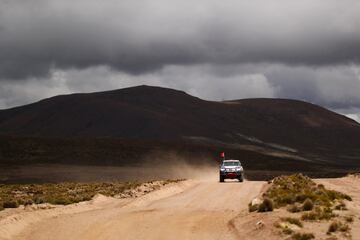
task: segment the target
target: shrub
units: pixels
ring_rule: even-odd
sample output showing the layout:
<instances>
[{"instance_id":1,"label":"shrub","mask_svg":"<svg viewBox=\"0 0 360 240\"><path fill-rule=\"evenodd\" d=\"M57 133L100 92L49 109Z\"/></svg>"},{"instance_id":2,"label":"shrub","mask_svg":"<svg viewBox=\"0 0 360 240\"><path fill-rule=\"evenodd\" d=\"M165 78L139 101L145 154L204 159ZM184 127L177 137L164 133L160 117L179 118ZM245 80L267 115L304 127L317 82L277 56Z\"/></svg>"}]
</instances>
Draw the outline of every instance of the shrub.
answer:
<instances>
[{"instance_id":1,"label":"shrub","mask_svg":"<svg viewBox=\"0 0 360 240\"><path fill-rule=\"evenodd\" d=\"M282 231L283 233L289 235L293 233L294 231L292 229L288 228L284 228Z\"/></svg>"},{"instance_id":2,"label":"shrub","mask_svg":"<svg viewBox=\"0 0 360 240\"><path fill-rule=\"evenodd\" d=\"M338 221L333 221L335 222L332 222L329 226L327 233L328 234L339 231L344 232L348 232L350 229L348 225Z\"/></svg>"},{"instance_id":3,"label":"shrub","mask_svg":"<svg viewBox=\"0 0 360 240\"><path fill-rule=\"evenodd\" d=\"M274 207L273 201L271 199L267 198L266 197L260 205L259 204L258 211L260 212L264 212L273 211Z\"/></svg>"},{"instance_id":4,"label":"shrub","mask_svg":"<svg viewBox=\"0 0 360 240\"><path fill-rule=\"evenodd\" d=\"M347 200L349 201L353 201L352 200L351 196L347 195L348 194L343 194L342 197Z\"/></svg>"},{"instance_id":5,"label":"shrub","mask_svg":"<svg viewBox=\"0 0 360 240\"><path fill-rule=\"evenodd\" d=\"M251 212L258 211L259 207L259 205L257 204L252 205L250 202L248 206L249 208L249 212Z\"/></svg>"},{"instance_id":6,"label":"shrub","mask_svg":"<svg viewBox=\"0 0 360 240\"><path fill-rule=\"evenodd\" d=\"M65 198L65 197L63 198L59 198L55 199L53 203L60 205L66 205L74 203L70 198Z\"/></svg>"},{"instance_id":7,"label":"shrub","mask_svg":"<svg viewBox=\"0 0 360 240\"><path fill-rule=\"evenodd\" d=\"M332 222L329 226L327 233L329 234L330 233L335 232L337 231L339 227L339 223L337 221L333 221L335 222Z\"/></svg>"},{"instance_id":8,"label":"shrub","mask_svg":"<svg viewBox=\"0 0 360 240\"><path fill-rule=\"evenodd\" d=\"M316 220L318 219L318 215L315 211L311 211L313 212L310 212L302 214L301 219L304 220Z\"/></svg>"},{"instance_id":9,"label":"shrub","mask_svg":"<svg viewBox=\"0 0 360 240\"><path fill-rule=\"evenodd\" d=\"M338 210L347 210L346 205L345 203L341 201L338 205L335 206L335 209Z\"/></svg>"},{"instance_id":10,"label":"shrub","mask_svg":"<svg viewBox=\"0 0 360 240\"><path fill-rule=\"evenodd\" d=\"M296 233L292 235L292 239L295 240L310 240L315 238L314 234L310 233Z\"/></svg>"},{"instance_id":11,"label":"shrub","mask_svg":"<svg viewBox=\"0 0 360 240\"><path fill-rule=\"evenodd\" d=\"M41 197L35 197L34 202L36 204L41 204L45 202L43 198Z\"/></svg>"},{"instance_id":12,"label":"shrub","mask_svg":"<svg viewBox=\"0 0 360 240\"><path fill-rule=\"evenodd\" d=\"M332 218L337 216L337 215L333 213L331 209L327 207L323 208L318 207L313 210L314 211L304 213L301 217L302 220L328 220Z\"/></svg>"},{"instance_id":13,"label":"shrub","mask_svg":"<svg viewBox=\"0 0 360 240\"><path fill-rule=\"evenodd\" d=\"M279 198L278 197L278 201L283 204L291 204L295 202L296 202L296 196L290 195L292 194L288 194L283 196Z\"/></svg>"},{"instance_id":14,"label":"shrub","mask_svg":"<svg viewBox=\"0 0 360 240\"><path fill-rule=\"evenodd\" d=\"M5 201L3 204L3 208L17 208L19 205L17 201Z\"/></svg>"},{"instance_id":15,"label":"shrub","mask_svg":"<svg viewBox=\"0 0 360 240\"><path fill-rule=\"evenodd\" d=\"M290 205L287 209L289 212L294 213L302 211L301 210L301 208L296 204L292 204L294 205Z\"/></svg>"},{"instance_id":16,"label":"shrub","mask_svg":"<svg viewBox=\"0 0 360 240\"><path fill-rule=\"evenodd\" d=\"M291 224L297 225L299 227L303 227L303 225L301 221L299 219L290 217L285 217L287 218L281 218L282 221L285 221Z\"/></svg>"},{"instance_id":17,"label":"shrub","mask_svg":"<svg viewBox=\"0 0 360 240\"><path fill-rule=\"evenodd\" d=\"M348 232L350 229L349 225L345 224L341 224L340 228L338 229L342 232Z\"/></svg>"},{"instance_id":18,"label":"shrub","mask_svg":"<svg viewBox=\"0 0 360 240\"><path fill-rule=\"evenodd\" d=\"M332 236L325 239L326 240L337 240L339 239L335 236Z\"/></svg>"},{"instance_id":19,"label":"shrub","mask_svg":"<svg viewBox=\"0 0 360 240\"><path fill-rule=\"evenodd\" d=\"M277 177L273 180L271 185L268 190L264 193L264 197L266 197L272 200L276 208L282 207L288 205L294 205L295 207L290 207L287 209L291 212L296 212L301 210L308 211L312 210L315 206L330 207L332 206L335 200L341 200L345 199L350 201L351 197L345 194L332 190L327 189L321 184L318 185L308 177L301 174L293 174L295 175ZM296 208L295 203L300 204L304 207L300 209Z\"/></svg>"},{"instance_id":20,"label":"shrub","mask_svg":"<svg viewBox=\"0 0 360 240\"><path fill-rule=\"evenodd\" d=\"M304 203L302 207L303 211L309 211L313 209L314 205L311 199L307 198Z\"/></svg>"},{"instance_id":21,"label":"shrub","mask_svg":"<svg viewBox=\"0 0 360 240\"><path fill-rule=\"evenodd\" d=\"M323 210L321 212L319 220L328 220L334 217L338 216L338 215L333 213L331 209L332 208L325 207L327 208L323 208Z\"/></svg>"},{"instance_id":22,"label":"shrub","mask_svg":"<svg viewBox=\"0 0 360 240\"><path fill-rule=\"evenodd\" d=\"M32 205L34 203L32 199L27 199L24 203L25 206L30 205Z\"/></svg>"},{"instance_id":23,"label":"shrub","mask_svg":"<svg viewBox=\"0 0 360 240\"><path fill-rule=\"evenodd\" d=\"M353 216L345 216L345 221L351 223L354 221Z\"/></svg>"}]
</instances>

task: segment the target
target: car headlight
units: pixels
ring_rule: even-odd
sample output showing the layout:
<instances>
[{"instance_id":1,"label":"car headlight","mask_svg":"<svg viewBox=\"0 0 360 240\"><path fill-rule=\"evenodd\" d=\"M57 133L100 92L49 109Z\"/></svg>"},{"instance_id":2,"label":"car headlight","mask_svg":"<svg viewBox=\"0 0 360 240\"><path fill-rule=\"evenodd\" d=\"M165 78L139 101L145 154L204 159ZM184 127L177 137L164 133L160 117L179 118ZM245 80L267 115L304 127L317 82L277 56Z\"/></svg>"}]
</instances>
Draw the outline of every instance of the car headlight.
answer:
<instances>
[{"instance_id":1,"label":"car headlight","mask_svg":"<svg viewBox=\"0 0 360 240\"><path fill-rule=\"evenodd\" d=\"M221 168L220 171L225 171L225 168Z\"/></svg>"},{"instance_id":2,"label":"car headlight","mask_svg":"<svg viewBox=\"0 0 360 240\"><path fill-rule=\"evenodd\" d=\"M243 171L243 168L242 167L238 167L237 169L236 167L236 171Z\"/></svg>"}]
</instances>

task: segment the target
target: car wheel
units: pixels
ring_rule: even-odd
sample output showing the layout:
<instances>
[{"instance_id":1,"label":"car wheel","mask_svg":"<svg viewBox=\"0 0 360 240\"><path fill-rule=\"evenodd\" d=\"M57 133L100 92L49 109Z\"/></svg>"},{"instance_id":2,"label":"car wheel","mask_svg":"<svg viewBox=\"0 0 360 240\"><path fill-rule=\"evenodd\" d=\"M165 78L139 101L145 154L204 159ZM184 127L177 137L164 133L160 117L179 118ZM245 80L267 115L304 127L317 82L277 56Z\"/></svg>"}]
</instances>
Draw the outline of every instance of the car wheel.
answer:
<instances>
[{"instance_id":1,"label":"car wheel","mask_svg":"<svg viewBox=\"0 0 360 240\"><path fill-rule=\"evenodd\" d=\"M224 178L220 176L219 180L220 182L224 182Z\"/></svg>"}]
</instances>

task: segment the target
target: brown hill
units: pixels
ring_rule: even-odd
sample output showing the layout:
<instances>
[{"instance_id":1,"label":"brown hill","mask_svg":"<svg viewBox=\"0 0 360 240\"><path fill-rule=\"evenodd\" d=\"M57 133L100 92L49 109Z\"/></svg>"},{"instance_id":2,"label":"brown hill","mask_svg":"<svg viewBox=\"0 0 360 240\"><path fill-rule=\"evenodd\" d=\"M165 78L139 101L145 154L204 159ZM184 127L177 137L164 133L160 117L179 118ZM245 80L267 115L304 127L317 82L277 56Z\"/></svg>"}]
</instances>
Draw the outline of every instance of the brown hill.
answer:
<instances>
[{"instance_id":1,"label":"brown hill","mask_svg":"<svg viewBox=\"0 0 360 240\"><path fill-rule=\"evenodd\" d=\"M28 105L0 111L0 134L4 136L22 137L62 139L77 138L87 139L104 138L114 138L129 141L142 141L142 144L160 142L184 143L188 145L209 147L215 151L222 149L227 149L234 155L240 155L245 151L272 157L299 161L325 164L329 163L344 166L360 165L360 125L351 119L310 103L292 100L280 99L248 99L222 102L206 101L189 95L180 91L158 87L141 86L111 91L94 93L65 95L53 97ZM2 157L6 151L5 147L1 147Z\"/></svg>"}]
</instances>

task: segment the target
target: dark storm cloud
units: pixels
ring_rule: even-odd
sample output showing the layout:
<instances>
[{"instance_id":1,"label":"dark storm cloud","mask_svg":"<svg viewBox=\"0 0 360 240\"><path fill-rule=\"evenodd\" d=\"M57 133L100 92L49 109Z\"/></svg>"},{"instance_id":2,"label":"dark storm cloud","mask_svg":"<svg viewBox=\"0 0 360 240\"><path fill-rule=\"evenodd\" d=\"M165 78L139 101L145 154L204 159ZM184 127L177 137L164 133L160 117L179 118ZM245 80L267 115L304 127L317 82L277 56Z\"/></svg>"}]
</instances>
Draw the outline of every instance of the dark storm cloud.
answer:
<instances>
[{"instance_id":1,"label":"dark storm cloud","mask_svg":"<svg viewBox=\"0 0 360 240\"><path fill-rule=\"evenodd\" d=\"M322 66L352 63L360 63L360 13L360 2L355 0L343 1L330 0L326 2L319 0L290 1L286 0L262 1L258 0L248 1L231 0L227 1L203 0L196 1L168 0L153 0L136 1L132 0L110 1L80 0L76 1L64 0L60 1L50 0L14 0L10 1L2 0L0 4L0 79L23 79L31 77L47 77L51 69L83 69L95 66L107 66L120 71L137 74L156 70L170 64L187 65L211 63L221 65L245 63L259 63L264 62L311 66Z\"/></svg>"}]
</instances>

